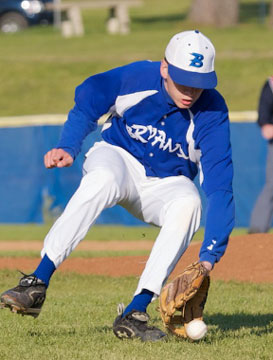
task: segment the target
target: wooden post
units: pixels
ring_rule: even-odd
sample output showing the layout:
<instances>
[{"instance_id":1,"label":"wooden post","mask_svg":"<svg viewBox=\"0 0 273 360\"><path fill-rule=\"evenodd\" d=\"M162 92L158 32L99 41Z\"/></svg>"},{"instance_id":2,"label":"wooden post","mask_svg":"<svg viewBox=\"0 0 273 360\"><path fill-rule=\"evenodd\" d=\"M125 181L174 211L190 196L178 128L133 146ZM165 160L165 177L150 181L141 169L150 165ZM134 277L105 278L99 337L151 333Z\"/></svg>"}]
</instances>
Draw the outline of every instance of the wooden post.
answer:
<instances>
[{"instance_id":1,"label":"wooden post","mask_svg":"<svg viewBox=\"0 0 273 360\"><path fill-rule=\"evenodd\" d=\"M119 32L122 34L128 34L130 31L130 20L128 11L128 7L124 4L121 4L121 3L116 6L116 15L119 22Z\"/></svg>"},{"instance_id":2,"label":"wooden post","mask_svg":"<svg viewBox=\"0 0 273 360\"><path fill-rule=\"evenodd\" d=\"M61 12L60 8L61 0L53 0L54 7L53 14L53 22L55 27L59 29L61 28Z\"/></svg>"},{"instance_id":3,"label":"wooden post","mask_svg":"<svg viewBox=\"0 0 273 360\"><path fill-rule=\"evenodd\" d=\"M74 32L72 22L69 20L64 20L66 21L62 21L61 26L61 32L63 37L68 38L72 37L74 36Z\"/></svg>"},{"instance_id":4,"label":"wooden post","mask_svg":"<svg viewBox=\"0 0 273 360\"><path fill-rule=\"evenodd\" d=\"M273 2L272 0L270 7L269 23L269 26L272 27L273 27Z\"/></svg>"},{"instance_id":5,"label":"wooden post","mask_svg":"<svg viewBox=\"0 0 273 360\"><path fill-rule=\"evenodd\" d=\"M119 29L120 27L118 18L117 20L116 11L116 7L112 6L109 10L109 16L106 22L106 29L109 34L115 34L119 33Z\"/></svg>"},{"instance_id":6,"label":"wooden post","mask_svg":"<svg viewBox=\"0 0 273 360\"><path fill-rule=\"evenodd\" d=\"M71 21L73 29L73 32L75 36L82 36L84 33L83 21L82 20L81 11L78 6L70 6L67 11L68 19Z\"/></svg>"}]
</instances>

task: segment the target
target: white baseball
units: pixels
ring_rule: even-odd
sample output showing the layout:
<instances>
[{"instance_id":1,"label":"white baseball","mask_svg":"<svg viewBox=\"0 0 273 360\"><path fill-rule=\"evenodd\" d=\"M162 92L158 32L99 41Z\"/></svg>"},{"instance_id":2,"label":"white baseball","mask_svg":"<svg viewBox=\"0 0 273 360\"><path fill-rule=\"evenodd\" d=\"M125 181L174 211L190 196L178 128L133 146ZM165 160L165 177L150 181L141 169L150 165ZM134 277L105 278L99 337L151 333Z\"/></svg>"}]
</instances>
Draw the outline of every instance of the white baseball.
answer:
<instances>
[{"instance_id":1,"label":"white baseball","mask_svg":"<svg viewBox=\"0 0 273 360\"><path fill-rule=\"evenodd\" d=\"M193 340L199 340L203 338L206 334L208 329L207 330L207 326L204 321L198 319L194 319L186 325L186 332L189 338L190 338Z\"/></svg>"}]
</instances>

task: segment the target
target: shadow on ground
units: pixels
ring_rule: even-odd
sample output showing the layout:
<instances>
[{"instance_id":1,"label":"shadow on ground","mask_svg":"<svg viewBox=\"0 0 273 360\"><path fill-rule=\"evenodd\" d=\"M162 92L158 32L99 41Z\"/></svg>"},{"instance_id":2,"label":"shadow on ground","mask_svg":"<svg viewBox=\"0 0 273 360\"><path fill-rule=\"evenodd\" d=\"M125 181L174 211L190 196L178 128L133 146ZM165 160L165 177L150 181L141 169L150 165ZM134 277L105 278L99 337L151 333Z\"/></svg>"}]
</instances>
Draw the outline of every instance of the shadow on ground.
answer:
<instances>
[{"instance_id":1,"label":"shadow on ground","mask_svg":"<svg viewBox=\"0 0 273 360\"><path fill-rule=\"evenodd\" d=\"M226 314L218 313L206 317L205 322L209 325L216 325L220 330L224 331L228 331L233 330L231 331L239 330L243 328L248 329L252 329L252 332L259 336L266 333L273 332L273 313L263 314L250 314L244 313Z\"/></svg>"}]
</instances>

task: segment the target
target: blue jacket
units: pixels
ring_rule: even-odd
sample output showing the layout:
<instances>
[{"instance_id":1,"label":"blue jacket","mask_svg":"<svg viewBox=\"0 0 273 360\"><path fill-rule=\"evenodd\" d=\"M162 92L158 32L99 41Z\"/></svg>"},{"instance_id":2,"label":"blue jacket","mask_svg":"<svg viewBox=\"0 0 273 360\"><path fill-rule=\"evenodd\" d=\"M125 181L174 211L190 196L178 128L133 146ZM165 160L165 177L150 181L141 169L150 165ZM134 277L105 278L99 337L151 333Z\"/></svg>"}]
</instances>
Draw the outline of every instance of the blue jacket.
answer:
<instances>
[{"instance_id":1,"label":"blue jacket","mask_svg":"<svg viewBox=\"0 0 273 360\"><path fill-rule=\"evenodd\" d=\"M200 183L207 197L207 203L206 226L204 239L200 252L200 261L209 261L213 264L219 260L225 251L230 233L234 225L234 208L232 184L233 172L231 153L228 109L222 96L215 90L204 90L199 98L190 110L178 108L173 102L166 91L160 73L160 62L140 61L89 77L81 85L76 88L74 108L70 111L57 147L65 150L75 158L80 151L84 138L97 127L97 120L106 113L110 113L109 121L104 124L102 131L102 137L106 142L122 147L135 157L145 168L147 176L154 176L162 178L169 176L183 175L193 180L199 171Z\"/></svg>"},{"instance_id":2,"label":"blue jacket","mask_svg":"<svg viewBox=\"0 0 273 360\"><path fill-rule=\"evenodd\" d=\"M273 76L272 76L265 82L261 91L258 108L258 123L261 127L264 125L269 124L273 124Z\"/></svg>"}]
</instances>

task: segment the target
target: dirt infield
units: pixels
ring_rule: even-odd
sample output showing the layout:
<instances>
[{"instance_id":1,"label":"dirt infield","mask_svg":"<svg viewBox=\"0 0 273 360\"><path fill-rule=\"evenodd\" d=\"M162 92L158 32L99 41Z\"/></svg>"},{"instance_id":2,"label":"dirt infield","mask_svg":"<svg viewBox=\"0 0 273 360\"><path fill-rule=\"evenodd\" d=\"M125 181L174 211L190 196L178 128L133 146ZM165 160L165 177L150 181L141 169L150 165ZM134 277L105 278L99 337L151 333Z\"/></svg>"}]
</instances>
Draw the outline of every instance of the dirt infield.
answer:
<instances>
[{"instance_id":1,"label":"dirt infield","mask_svg":"<svg viewBox=\"0 0 273 360\"><path fill-rule=\"evenodd\" d=\"M273 283L273 269L272 265L273 255L273 234L257 234L255 235L248 235L231 237L226 253L221 260L215 267L211 274L213 279L220 279L226 281L233 280L260 283ZM123 256L121 257L69 258L62 264L58 270L63 272L70 271L85 274L92 274L105 275L114 277L125 276L139 276L143 269L147 260L147 256ZM148 250L152 248L152 242L147 241L123 242L111 242L105 243L93 242L84 242L79 245L78 250ZM33 271L39 262L38 258L23 258L2 257L0 260L0 269L20 269L23 271ZM172 275L173 276L180 272L191 262L197 260L201 243L193 243L187 250L177 265ZM0 242L0 250L40 250L41 246L40 242L17 243L11 242Z\"/></svg>"}]
</instances>

